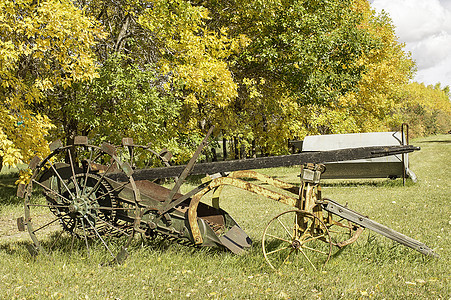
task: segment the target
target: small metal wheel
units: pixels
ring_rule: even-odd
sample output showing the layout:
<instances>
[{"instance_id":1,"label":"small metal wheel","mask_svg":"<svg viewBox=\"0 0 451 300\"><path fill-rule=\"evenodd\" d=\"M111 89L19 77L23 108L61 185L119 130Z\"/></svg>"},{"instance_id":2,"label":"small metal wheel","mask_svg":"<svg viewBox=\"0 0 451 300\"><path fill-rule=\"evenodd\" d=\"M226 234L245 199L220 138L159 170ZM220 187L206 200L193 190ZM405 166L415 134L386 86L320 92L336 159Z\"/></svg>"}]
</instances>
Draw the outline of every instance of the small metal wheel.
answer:
<instances>
[{"instance_id":1,"label":"small metal wheel","mask_svg":"<svg viewBox=\"0 0 451 300\"><path fill-rule=\"evenodd\" d=\"M51 145L52 153L42 161L37 158L33 159L29 166L34 171L28 186L19 187L18 195L24 197L24 208L25 216L22 220L23 227L27 229L34 245L35 253L43 252L49 254L54 251L66 251L92 257L94 252L103 261L120 262L126 257L126 249L130 244L133 238L135 230L139 227L139 220L140 210L138 206L140 196L132 176L132 168L126 163L122 163L115 154L114 147L108 144L104 144L100 147L88 145L86 137L77 137L75 146L64 146L58 141ZM107 176L113 173L120 173L125 180L120 182L111 179Z\"/></svg>"},{"instance_id":2,"label":"small metal wheel","mask_svg":"<svg viewBox=\"0 0 451 300\"><path fill-rule=\"evenodd\" d=\"M331 236L331 240L333 245L339 248L342 248L356 241L362 232L364 228L347 220L342 218L337 220L337 221L332 219L332 215L331 213L325 222Z\"/></svg>"},{"instance_id":3,"label":"small metal wheel","mask_svg":"<svg viewBox=\"0 0 451 300\"><path fill-rule=\"evenodd\" d=\"M292 265L296 268L302 268L303 265L307 264L317 270L327 263L330 257L332 249L332 245L329 232L324 223L316 216L312 213L300 210L291 210L282 213L273 218L268 224L264 231L262 240L263 254L268 264L274 269L278 270L288 265Z\"/></svg>"}]
</instances>

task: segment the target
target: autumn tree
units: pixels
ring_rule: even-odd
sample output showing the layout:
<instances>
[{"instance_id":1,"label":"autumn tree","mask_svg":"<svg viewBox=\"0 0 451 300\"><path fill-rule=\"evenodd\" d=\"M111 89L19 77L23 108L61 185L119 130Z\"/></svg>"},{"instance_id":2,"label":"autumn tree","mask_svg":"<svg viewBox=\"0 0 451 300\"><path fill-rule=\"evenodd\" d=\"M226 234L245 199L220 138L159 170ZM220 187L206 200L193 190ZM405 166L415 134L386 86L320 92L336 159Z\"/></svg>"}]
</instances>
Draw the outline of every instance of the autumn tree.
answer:
<instances>
[{"instance_id":1,"label":"autumn tree","mask_svg":"<svg viewBox=\"0 0 451 300\"><path fill-rule=\"evenodd\" d=\"M139 143L152 141L157 149L168 145L181 161L185 160L206 129L213 124L225 139L233 140L234 151L243 146L254 155L257 147L265 154L286 153L288 139L301 138L307 134L377 130L400 121L395 112L403 97L403 89L413 69L413 63L396 40L390 19L384 15L375 15L366 0L324 1L275 0L247 1L128 0L120 1L44 1L37 3L23 0L2 4L4 24L2 38L2 76L17 77L20 84L4 83L1 91L5 104L3 114L15 118L2 128L2 151L12 157L19 156L13 137L21 137L17 130L25 131L23 124L34 121L43 132L36 135L42 137L50 128L48 116L55 125L54 134L70 143L75 135L84 134L98 142L106 140L117 144L124 135L132 137ZM24 22L22 31L12 31L17 22ZM6 51L11 46L18 54Z\"/></svg>"},{"instance_id":2,"label":"autumn tree","mask_svg":"<svg viewBox=\"0 0 451 300\"><path fill-rule=\"evenodd\" d=\"M421 83L414 82L407 85L402 95L402 101L397 111L399 119L403 122L410 124L410 133L412 137L426 136L432 134L447 133L451 127L451 101L449 97L449 86L442 88L440 84L426 86Z\"/></svg>"},{"instance_id":3,"label":"autumn tree","mask_svg":"<svg viewBox=\"0 0 451 300\"><path fill-rule=\"evenodd\" d=\"M119 2L106 0L93 2L79 1L77 5L90 15L96 18L108 34L96 45L95 50L100 68L99 77L88 83L74 85L69 89L56 89L49 94L47 104L40 107L58 125L58 134L69 142L76 135L83 134L95 139L118 143L123 136L133 137L138 143L152 141L157 149L169 144L172 151L179 156L187 156L192 146L198 142L191 138L202 134L202 130L216 123L216 115L203 112L213 111L228 105L236 95L236 85L224 59L239 48L239 41L228 39L226 32L219 30L215 31L207 28L204 23L209 17L208 12L204 7L191 5L190 1L177 0L143 1L128 0Z\"/></svg>"},{"instance_id":4,"label":"autumn tree","mask_svg":"<svg viewBox=\"0 0 451 300\"><path fill-rule=\"evenodd\" d=\"M246 48L231 59L232 70L239 85L239 95L230 107L230 113L235 115L231 124L225 131L231 137L239 136L243 140L250 139L266 153L281 153L286 151L287 140L293 138L301 138L307 134L324 133L335 133L366 130L370 127L362 123L364 119L383 112L384 101L374 101L378 95L365 102L362 89L370 90L368 85L376 86L380 81L389 80L384 86L395 85L397 80L403 81L410 74L409 63L405 67L396 62L391 69L387 68L393 63L397 54L401 60L405 60L400 45L396 44L391 25L382 17L375 16L371 11L367 1L352 0L342 1L289 1L265 0L261 1L202 1L212 12L213 17L210 22L211 27L227 26L232 37L244 34L249 42ZM382 75L371 69L387 72L395 70L403 79L389 78L385 75L370 81L374 75ZM360 104L347 100L359 96L365 108L356 108ZM355 108L357 117L349 116ZM382 27L384 32L378 32Z\"/></svg>"},{"instance_id":5,"label":"autumn tree","mask_svg":"<svg viewBox=\"0 0 451 300\"><path fill-rule=\"evenodd\" d=\"M341 127L347 131L361 132L378 131L383 131L394 128L399 129L402 122L396 112L403 101L403 94L409 81L412 77L415 67L409 53L404 50L404 44L398 42L394 30L394 26L388 15L383 12L377 15L372 12L367 1L358 1L356 8L364 16L360 27L366 29L371 36L376 38L377 43L375 47L363 55L358 62L365 70L357 85L356 89L340 97L334 112L343 116L337 120L346 126ZM337 122L331 124L338 126Z\"/></svg>"},{"instance_id":6,"label":"autumn tree","mask_svg":"<svg viewBox=\"0 0 451 300\"><path fill-rule=\"evenodd\" d=\"M72 2L67 0L46 0L42 1L22 0L5 0L0 2L0 76L1 80L0 89L0 157L3 165L13 166L19 163L26 162L33 156L37 154L45 155L48 151L48 142L44 139L52 125L48 117L34 109L36 105L42 105L44 99L47 92L59 88L68 88L75 82L91 80L96 76L95 60L91 48L102 34L95 20L86 16L82 11L73 6Z\"/></svg>"}]
</instances>

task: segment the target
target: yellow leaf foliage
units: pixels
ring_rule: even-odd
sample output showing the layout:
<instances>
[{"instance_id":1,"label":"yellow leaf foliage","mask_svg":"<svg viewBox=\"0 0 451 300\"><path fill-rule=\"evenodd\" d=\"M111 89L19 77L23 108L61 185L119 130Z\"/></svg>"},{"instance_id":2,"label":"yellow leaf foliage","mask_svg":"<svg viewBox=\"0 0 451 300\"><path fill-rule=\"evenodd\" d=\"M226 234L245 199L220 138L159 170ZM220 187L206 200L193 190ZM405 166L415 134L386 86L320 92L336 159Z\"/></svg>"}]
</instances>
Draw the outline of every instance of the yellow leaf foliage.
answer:
<instances>
[{"instance_id":1,"label":"yellow leaf foliage","mask_svg":"<svg viewBox=\"0 0 451 300\"><path fill-rule=\"evenodd\" d=\"M211 110L225 108L237 95L237 87L225 59L247 42L246 38L241 35L234 39L228 39L226 29L220 29L216 31L208 30L204 20L209 20L209 13L207 9L201 6L192 6L189 1L177 0L158 0L153 2L152 7L145 10L137 20L143 27L149 30L161 46L160 51L161 57L158 64L163 74L168 74L182 87L185 103L190 109L188 127L197 128L198 105L209 106Z\"/></svg>"},{"instance_id":2,"label":"yellow leaf foliage","mask_svg":"<svg viewBox=\"0 0 451 300\"><path fill-rule=\"evenodd\" d=\"M46 116L31 113L32 106L40 103L42 98L47 91L51 91L55 86L68 87L75 81L90 80L96 76L95 58L91 49L97 39L103 35L101 29L96 22L74 6L70 0L46 0L42 1L24 0L2 0L0 4L0 103L0 157L6 166L14 166L18 163L25 162L31 157L37 154L44 155L48 152L48 145L44 138L51 126L50 121Z\"/></svg>"},{"instance_id":3,"label":"yellow leaf foliage","mask_svg":"<svg viewBox=\"0 0 451 300\"><path fill-rule=\"evenodd\" d=\"M363 19L360 27L365 30L372 36L378 38L379 46L362 56L358 63L366 68L359 82L355 91L351 91L339 98L338 102L331 107L331 111L322 111L324 122L318 122L326 125L332 121L330 133L379 131L388 129L388 124L393 123L391 119L393 112L401 100L401 96L412 74L414 63L411 59L409 54L403 50L404 44L399 43L394 33L394 28L387 16L383 15L376 16L371 10L368 1L358 0L355 4L355 9L362 13ZM336 117L335 121L331 118Z\"/></svg>"}]
</instances>

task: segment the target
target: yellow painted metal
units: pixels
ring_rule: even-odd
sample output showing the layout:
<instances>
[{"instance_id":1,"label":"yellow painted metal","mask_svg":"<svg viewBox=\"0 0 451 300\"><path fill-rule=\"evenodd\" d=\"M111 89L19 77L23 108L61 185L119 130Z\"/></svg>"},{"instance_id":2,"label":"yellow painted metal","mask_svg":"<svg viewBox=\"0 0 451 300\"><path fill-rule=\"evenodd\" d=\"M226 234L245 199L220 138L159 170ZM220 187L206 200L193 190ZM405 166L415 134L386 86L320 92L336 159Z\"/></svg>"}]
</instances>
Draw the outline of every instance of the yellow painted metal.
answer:
<instances>
[{"instance_id":1,"label":"yellow painted metal","mask_svg":"<svg viewBox=\"0 0 451 300\"><path fill-rule=\"evenodd\" d=\"M273 186L278 187L276 188L287 189L293 188L296 186L285 182L271 177L267 175L256 172L254 171L246 170L244 171L236 171L229 174L228 177L239 178L250 178L255 179Z\"/></svg>"},{"instance_id":2,"label":"yellow painted metal","mask_svg":"<svg viewBox=\"0 0 451 300\"><path fill-rule=\"evenodd\" d=\"M222 186L215 187L213 190L212 202L212 206L217 209L221 208L220 207L219 204L220 195L222 192L223 186L221 185Z\"/></svg>"},{"instance_id":3,"label":"yellow painted metal","mask_svg":"<svg viewBox=\"0 0 451 300\"><path fill-rule=\"evenodd\" d=\"M242 171L238 171L232 172L226 177L231 178L247 178L254 179L267 184L281 189L288 190L297 188L295 185L273 178L267 175L263 174L250 170L246 170ZM223 188L223 184L213 189L212 206L219 209L219 204L220 196ZM210 181L212 179L208 176L207 176ZM298 205L294 205L295 207Z\"/></svg>"},{"instance_id":4,"label":"yellow painted metal","mask_svg":"<svg viewBox=\"0 0 451 300\"><path fill-rule=\"evenodd\" d=\"M197 220L197 208L200 201L203 196L209 191L222 186L228 185L236 187L262 196L269 198L273 200L281 202L290 206L295 206L299 199L292 197L288 196L262 187L242 180L237 178L229 177L221 177L212 180L209 185L192 197L189 208L188 213L188 219L193 237L196 244L200 244L203 242L198 225Z\"/></svg>"},{"instance_id":5,"label":"yellow painted metal","mask_svg":"<svg viewBox=\"0 0 451 300\"><path fill-rule=\"evenodd\" d=\"M307 164L302 167L301 175L305 168L307 176L313 174L312 179L303 179L301 176L301 186L299 187L257 172L248 170L244 171L236 171L231 173L227 176L213 179L209 177L205 182L211 180L207 187L206 187L192 197L188 212L188 219L193 237L196 244L202 244L203 242L197 219L197 207L203 196L209 191L213 191L212 202L212 206L219 209L219 200L223 187L227 185L232 186L278 201L295 208L312 214L316 216L313 226L316 228L323 224L328 228L332 226L349 227L332 219L332 216L323 214L322 207L318 204L321 200L321 188L319 182L320 172L323 170L321 165ZM280 192L274 191L252 183L243 180L240 178L250 178L277 188L287 191L296 196L289 196ZM341 247L355 241L360 234L362 230L358 228L348 240L333 245ZM306 221L300 215L296 223L299 228L305 230Z\"/></svg>"}]
</instances>

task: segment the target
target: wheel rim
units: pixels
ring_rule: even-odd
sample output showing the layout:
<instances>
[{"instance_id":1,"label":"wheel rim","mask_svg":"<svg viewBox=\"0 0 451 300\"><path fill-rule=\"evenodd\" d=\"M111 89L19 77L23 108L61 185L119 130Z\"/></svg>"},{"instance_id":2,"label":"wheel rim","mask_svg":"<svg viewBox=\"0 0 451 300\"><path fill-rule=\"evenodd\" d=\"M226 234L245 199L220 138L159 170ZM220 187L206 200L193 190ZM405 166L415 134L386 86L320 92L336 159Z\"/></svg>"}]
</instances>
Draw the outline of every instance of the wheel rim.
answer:
<instances>
[{"instance_id":1,"label":"wheel rim","mask_svg":"<svg viewBox=\"0 0 451 300\"><path fill-rule=\"evenodd\" d=\"M49 254L57 249L72 252L77 249L91 257L94 249L103 249L106 255L95 255L107 260L120 262L124 255L124 251L132 241L135 229L139 226L138 218L140 210L137 204L139 200L139 193L132 178L130 168L117 159L114 153L99 147L88 145L60 147L34 168L32 177L24 192L25 223L31 238L37 250ZM123 172L127 174L128 181L121 183L114 182L104 175L113 170L117 172ZM128 191L129 198L125 201L120 195ZM51 161L60 161L65 158L65 163Z\"/></svg>"},{"instance_id":2,"label":"wheel rim","mask_svg":"<svg viewBox=\"0 0 451 300\"><path fill-rule=\"evenodd\" d=\"M331 255L332 247L329 231L323 222L313 214L305 211L297 210L291 210L282 213L273 218L268 224L264 231L262 241L263 253L266 261L271 268L278 270L288 265L292 265L296 268L303 268L304 265L308 265L317 270L323 267L328 261Z\"/></svg>"}]
</instances>

